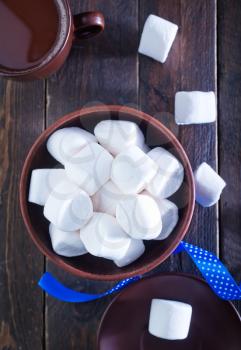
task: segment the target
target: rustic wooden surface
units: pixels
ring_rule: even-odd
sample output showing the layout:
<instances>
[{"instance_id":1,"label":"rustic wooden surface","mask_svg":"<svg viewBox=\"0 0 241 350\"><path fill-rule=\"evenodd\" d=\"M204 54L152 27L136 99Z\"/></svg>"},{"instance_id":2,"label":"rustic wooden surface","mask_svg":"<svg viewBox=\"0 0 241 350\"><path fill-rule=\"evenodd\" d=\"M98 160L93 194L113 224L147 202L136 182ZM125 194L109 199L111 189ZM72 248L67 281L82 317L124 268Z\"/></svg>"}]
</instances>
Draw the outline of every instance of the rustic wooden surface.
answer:
<instances>
[{"instance_id":1,"label":"rustic wooden surface","mask_svg":"<svg viewBox=\"0 0 241 350\"><path fill-rule=\"evenodd\" d=\"M73 13L92 9L104 11L106 19L106 30L102 36L73 49L68 60L61 70L46 81L22 83L0 80L0 215L1 234L0 251L0 350L53 350L72 349L95 350L96 333L100 318L112 297L88 304L65 304L43 294L37 286L38 279L45 270L52 272L65 284L78 290L97 292L103 291L113 284L80 280L59 270L39 253L27 235L20 215L18 203L18 181L23 161L30 146L43 129L64 114L82 106L100 103L112 103L130 105L140 108L158 118L174 132L184 145L193 167L205 161L218 169L228 184L224 192L219 206L206 209L196 206L193 221L186 240L215 252L227 265L237 281L241 281L241 187L240 183L241 171L241 98L241 4L239 0L182 0L133 0L127 1L95 0L71 0ZM173 98L176 91L181 90L217 90L219 115L217 125L207 125L176 127L173 118ZM140 34L146 17L151 13L159 15L178 24L180 28L167 62L162 65L137 53ZM170 258L155 271L181 271L197 273L190 261L185 255Z\"/></svg>"}]
</instances>

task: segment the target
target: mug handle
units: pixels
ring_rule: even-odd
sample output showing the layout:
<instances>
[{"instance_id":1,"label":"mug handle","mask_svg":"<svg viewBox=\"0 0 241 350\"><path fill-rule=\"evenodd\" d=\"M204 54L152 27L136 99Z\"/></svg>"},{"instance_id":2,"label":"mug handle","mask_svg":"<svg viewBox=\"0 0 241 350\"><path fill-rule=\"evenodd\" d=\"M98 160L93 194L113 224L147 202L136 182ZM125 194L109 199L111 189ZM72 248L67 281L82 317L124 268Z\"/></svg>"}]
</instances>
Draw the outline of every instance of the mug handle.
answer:
<instances>
[{"instance_id":1,"label":"mug handle","mask_svg":"<svg viewBox=\"0 0 241 350\"><path fill-rule=\"evenodd\" d=\"M78 42L84 39L88 39L92 37L97 35L103 31L105 26L105 22L103 14L100 12L85 12L80 14L74 15L74 42Z\"/></svg>"}]
</instances>

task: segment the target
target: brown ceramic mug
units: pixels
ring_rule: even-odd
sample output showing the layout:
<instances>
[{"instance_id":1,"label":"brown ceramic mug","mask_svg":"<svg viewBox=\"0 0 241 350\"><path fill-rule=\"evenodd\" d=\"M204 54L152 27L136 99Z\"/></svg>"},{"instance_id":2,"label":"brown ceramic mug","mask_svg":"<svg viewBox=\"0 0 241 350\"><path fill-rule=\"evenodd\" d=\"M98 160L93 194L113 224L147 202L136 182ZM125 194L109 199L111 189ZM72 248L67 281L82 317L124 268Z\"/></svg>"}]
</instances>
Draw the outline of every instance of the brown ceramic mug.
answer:
<instances>
[{"instance_id":1,"label":"brown ceramic mug","mask_svg":"<svg viewBox=\"0 0 241 350\"><path fill-rule=\"evenodd\" d=\"M66 59L74 42L84 40L96 35L104 29L104 18L101 12L87 12L72 16L69 4L67 0L43 0L39 1L25 0L0 0L0 76L12 78L29 79L38 79L47 77L59 69Z\"/></svg>"}]
</instances>

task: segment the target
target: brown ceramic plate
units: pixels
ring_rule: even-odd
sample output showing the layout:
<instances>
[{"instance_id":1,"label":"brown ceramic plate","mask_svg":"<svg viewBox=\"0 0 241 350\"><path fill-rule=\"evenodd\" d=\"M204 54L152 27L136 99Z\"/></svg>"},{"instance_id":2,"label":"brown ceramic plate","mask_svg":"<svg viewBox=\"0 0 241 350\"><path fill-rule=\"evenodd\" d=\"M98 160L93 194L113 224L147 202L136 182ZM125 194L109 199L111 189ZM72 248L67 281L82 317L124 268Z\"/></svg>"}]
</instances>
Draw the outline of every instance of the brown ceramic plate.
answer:
<instances>
[{"instance_id":1,"label":"brown ceramic plate","mask_svg":"<svg viewBox=\"0 0 241 350\"><path fill-rule=\"evenodd\" d=\"M195 193L193 176L191 167L187 156L183 148L175 136L157 120L141 111L123 106L95 106L75 111L61 118L42 133L32 146L25 160L21 176L20 185L20 205L22 214L25 224L30 236L41 251L56 264L61 268L80 277L101 280L119 280L128 277L146 273L164 261L176 248L187 232L192 218L195 200ZM116 267L112 261L105 259L97 258L88 254L79 257L71 258L66 258L56 254L52 249L48 231L49 223L43 216L43 207L28 202L28 195L31 173L33 169L44 168L53 168L61 166L49 154L46 147L46 143L50 135L57 130L62 128L74 126L81 127L93 133L95 125L100 121L106 119L114 119L127 120L135 122L139 125L146 137L146 144L152 148L158 146L162 146L174 154L183 163L185 176L181 188L170 198L176 203L179 208L179 221L175 228L169 237L162 241L146 241L146 252L137 260L131 264L123 268Z\"/></svg>"},{"instance_id":2,"label":"brown ceramic plate","mask_svg":"<svg viewBox=\"0 0 241 350\"><path fill-rule=\"evenodd\" d=\"M188 275L171 273L173 274L163 274L142 280L132 285L120 293L112 302L106 311L102 319L99 330L98 339L98 350L241 350L241 321L236 311L230 302L223 301L217 297L204 280ZM148 323L151 300L154 298L160 298L180 301L191 304L193 308L192 319L188 338L184 340L172 341L157 338L148 333Z\"/></svg>"}]
</instances>

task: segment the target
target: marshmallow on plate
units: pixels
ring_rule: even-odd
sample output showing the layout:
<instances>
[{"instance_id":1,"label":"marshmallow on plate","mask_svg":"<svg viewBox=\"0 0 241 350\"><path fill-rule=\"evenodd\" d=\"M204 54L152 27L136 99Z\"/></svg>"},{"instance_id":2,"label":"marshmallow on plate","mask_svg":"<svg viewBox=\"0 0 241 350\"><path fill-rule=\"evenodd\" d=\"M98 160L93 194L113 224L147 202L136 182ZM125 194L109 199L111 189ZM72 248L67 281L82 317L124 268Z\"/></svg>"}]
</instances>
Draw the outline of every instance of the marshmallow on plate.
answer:
<instances>
[{"instance_id":1,"label":"marshmallow on plate","mask_svg":"<svg viewBox=\"0 0 241 350\"><path fill-rule=\"evenodd\" d=\"M225 181L206 163L204 161L197 169L194 173L195 184L196 192L196 201L204 207L209 207L217 203L223 190L226 185Z\"/></svg>"},{"instance_id":2,"label":"marshmallow on plate","mask_svg":"<svg viewBox=\"0 0 241 350\"><path fill-rule=\"evenodd\" d=\"M165 198L169 197L178 190L182 183L184 178L184 169L181 163L169 152L165 148L157 147L148 152L148 156L157 163L158 167L158 171L154 178L147 184L146 188L149 193L153 196L159 198Z\"/></svg>"},{"instance_id":3,"label":"marshmallow on plate","mask_svg":"<svg viewBox=\"0 0 241 350\"><path fill-rule=\"evenodd\" d=\"M174 40L178 29L177 25L162 18L154 15L149 15L146 21L144 26L138 51L140 53L150 57L162 63L165 62Z\"/></svg>"},{"instance_id":4,"label":"marshmallow on plate","mask_svg":"<svg viewBox=\"0 0 241 350\"><path fill-rule=\"evenodd\" d=\"M114 183L111 181L109 181L103 185L92 197L93 207L95 212L101 212L109 214L115 216L116 212L116 206L117 204L123 197L124 196Z\"/></svg>"},{"instance_id":5,"label":"marshmallow on plate","mask_svg":"<svg viewBox=\"0 0 241 350\"><path fill-rule=\"evenodd\" d=\"M64 231L73 231L77 230L81 228L86 224L93 214L93 207L92 202L90 198L87 193L82 190L77 186L69 181L63 181L56 186L51 193L48 198L45 204L44 209L44 216L52 223L58 228Z\"/></svg>"},{"instance_id":6,"label":"marshmallow on plate","mask_svg":"<svg viewBox=\"0 0 241 350\"><path fill-rule=\"evenodd\" d=\"M102 213L94 213L93 216L88 223L84 228L80 230L80 237L88 252L95 256L113 260L118 260L123 259L126 255L132 241L132 240L123 230L118 224L114 217L108 214Z\"/></svg>"},{"instance_id":7,"label":"marshmallow on plate","mask_svg":"<svg viewBox=\"0 0 241 350\"><path fill-rule=\"evenodd\" d=\"M135 195L129 196L122 200L117 204L116 211L116 219L119 224L128 235L135 239L141 239L148 240L156 238L160 234L162 227L162 222L160 213L159 208L155 200L151 197L147 195L139 194L141 195Z\"/></svg>"},{"instance_id":8,"label":"marshmallow on plate","mask_svg":"<svg viewBox=\"0 0 241 350\"><path fill-rule=\"evenodd\" d=\"M95 193L110 179L111 169L113 158L111 154L100 145L96 143L91 143L86 145L83 149L72 157L71 161L65 163L65 167L66 173L70 180L74 182L84 190L91 196Z\"/></svg>"},{"instance_id":9,"label":"marshmallow on plate","mask_svg":"<svg viewBox=\"0 0 241 350\"><path fill-rule=\"evenodd\" d=\"M186 339L188 335L191 321L192 313L192 306L188 304L182 302L169 300L157 299L153 299L151 303L151 307L149 321L149 325L148 329L150 334L163 339L172 340L179 340Z\"/></svg>"},{"instance_id":10,"label":"marshmallow on plate","mask_svg":"<svg viewBox=\"0 0 241 350\"><path fill-rule=\"evenodd\" d=\"M52 224L50 224L49 229L50 236L52 244L53 250L59 255L67 257L73 257L82 255L87 253L87 251L84 246L83 243L80 238L79 231L72 231L70 232L61 230L56 227Z\"/></svg>"},{"instance_id":11,"label":"marshmallow on plate","mask_svg":"<svg viewBox=\"0 0 241 350\"><path fill-rule=\"evenodd\" d=\"M157 173L158 167L156 163L137 146L133 146L118 154L113 161L111 173L111 179L120 190L124 194L135 194L141 192L154 177Z\"/></svg>"},{"instance_id":12,"label":"marshmallow on plate","mask_svg":"<svg viewBox=\"0 0 241 350\"><path fill-rule=\"evenodd\" d=\"M94 129L94 133L96 137L100 144L104 147L111 153L114 155L116 155L121 152L125 149L131 146L136 145L140 147L145 149L144 142L144 136L142 132L137 124L129 121L117 120L105 120L98 123Z\"/></svg>"},{"instance_id":13,"label":"marshmallow on plate","mask_svg":"<svg viewBox=\"0 0 241 350\"><path fill-rule=\"evenodd\" d=\"M162 240L167 238L171 233L175 227L177 223L179 218L178 213L178 207L174 203L169 200L160 198L155 198L156 203L158 204L161 216L162 224L162 229L159 235L154 239L157 240ZM142 194L147 194L148 196L148 191L143 191Z\"/></svg>"},{"instance_id":14,"label":"marshmallow on plate","mask_svg":"<svg viewBox=\"0 0 241 350\"><path fill-rule=\"evenodd\" d=\"M47 148L50 154L58 161L63 164L67 161L71 160L72 156L78 152L90 142L96 142L96 139L94 135L90 133L85 130L78 127L69 127L61 129L54 132L49 138L47 142Z\"/></svg>"},{"instance_id":15,"label":"marshmallow on plate","mask_svg":"<svg viewBox=\"0 0 241 350\"><path fill-rule=\"evenodd\" d=\"M57 184L67 179L67 177L64 169L36 169L32 171L29 190L29 194L28 201L36 204L43 205L45 204L47 199L49 195Z\"/></svg>"},{"instance_id":16,"label":"marshmallow on plate","mask_svg":"<svg viewBox=\"0 0 241 350\"><path fill-rule=\"evenodd\" d=\"M176 93L175 98L175 119L176 123L182 125L191 124L195 124L210 123L216 121L216 105L215 96L214 92L189 91L182 91Z\"/></svg>"}]
</instances>

